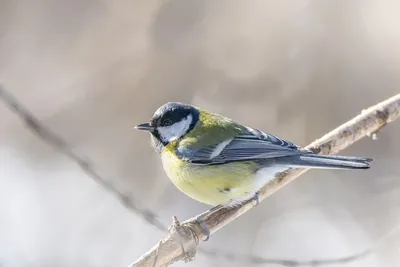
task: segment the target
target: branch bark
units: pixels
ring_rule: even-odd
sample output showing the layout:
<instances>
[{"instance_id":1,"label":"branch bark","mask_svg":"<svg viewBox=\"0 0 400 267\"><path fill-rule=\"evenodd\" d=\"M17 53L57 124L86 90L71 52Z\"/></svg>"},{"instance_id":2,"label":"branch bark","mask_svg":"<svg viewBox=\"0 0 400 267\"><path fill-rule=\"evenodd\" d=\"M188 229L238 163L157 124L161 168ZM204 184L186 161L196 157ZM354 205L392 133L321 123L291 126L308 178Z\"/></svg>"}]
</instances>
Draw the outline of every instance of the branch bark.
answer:
<instances>
[{"instance_id":1,"label":"branch bark","mask_svg":"<svg viewBox=\"0 0 400 267\"><path fill-rule=\"evenodd\" d=\"M189 261L194 259L199 241L205 241L208 235L204 231L204 225L213 234L226 225L253 208L253 204L251 200L238 207L229 208L217 206L207 211L180 224L175 217L173 223L167 236L145 254L129 266L132 267L156 267L167 266L179 260ZM351 145L367 135L376 139L377 132L384 126L400 117L400 93L390 98L365 110L359 115L315 141L306 147L316 153L325 154L335 154ZM261 201L291 182L299 176L305 173L309 169L297 169L284 173L272 181L259 191L259 201Z\"/></svg>"}]
</instances>

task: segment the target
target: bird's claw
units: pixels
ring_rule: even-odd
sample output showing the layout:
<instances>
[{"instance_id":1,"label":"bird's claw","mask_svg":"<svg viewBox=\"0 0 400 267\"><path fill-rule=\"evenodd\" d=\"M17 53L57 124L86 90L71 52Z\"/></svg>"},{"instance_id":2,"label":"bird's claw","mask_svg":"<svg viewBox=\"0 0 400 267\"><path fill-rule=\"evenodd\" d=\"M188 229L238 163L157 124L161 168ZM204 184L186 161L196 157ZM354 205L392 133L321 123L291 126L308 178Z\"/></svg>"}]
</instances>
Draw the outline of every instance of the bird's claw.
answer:
<instances>
[{"instance_id":1,"label":"bird's claw","mask_svg":"<svg viewBox=\"0 0 400 267\"><path fill-rule=\"evenodd\" d=\"M256 207L259 203L259 197L258 192L256 193L255 194L252 199L253 200L255 200L256 204L255 205Z\"/></svg>"},{"instance_id":2,"label":"bird's claw","mask_svg":"<svg viewBox=\"0 0 400 267\"><path fill-rule=\"evenodd\" d=\"M201 218L198 219L199 225L202 229L204 232L206 236L206 237L203 241L205 242L209 240L210 235L210 231L206 225L205 224L203 219Z\"/></svg>"}]
</instances>

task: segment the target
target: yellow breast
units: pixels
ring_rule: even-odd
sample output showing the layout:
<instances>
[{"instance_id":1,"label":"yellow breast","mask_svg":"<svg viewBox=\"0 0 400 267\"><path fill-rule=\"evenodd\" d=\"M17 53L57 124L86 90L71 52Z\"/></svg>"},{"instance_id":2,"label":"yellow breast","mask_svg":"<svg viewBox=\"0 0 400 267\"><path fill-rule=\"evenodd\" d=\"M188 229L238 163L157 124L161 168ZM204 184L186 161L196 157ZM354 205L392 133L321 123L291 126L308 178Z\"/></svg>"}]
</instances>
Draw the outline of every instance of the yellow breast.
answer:
<instances>
[{"instance_id":1,"label":"yellow breast","mask_svg":"<svg viewBox=\"0 0 400 267\"><path fill-rule=\"evenodd\" d=\"M170 179L178 189L190 197L201 202L212 205L224 204L230 202L235 203L254 197L255 191L259 189L254 183L254 174L257 168L257 164L250 162L239 162L209 166L192 164L181 160L175 155L173 146L167 146L161 154L161 157L164 169Z\"/></svg>"}]
</instances>

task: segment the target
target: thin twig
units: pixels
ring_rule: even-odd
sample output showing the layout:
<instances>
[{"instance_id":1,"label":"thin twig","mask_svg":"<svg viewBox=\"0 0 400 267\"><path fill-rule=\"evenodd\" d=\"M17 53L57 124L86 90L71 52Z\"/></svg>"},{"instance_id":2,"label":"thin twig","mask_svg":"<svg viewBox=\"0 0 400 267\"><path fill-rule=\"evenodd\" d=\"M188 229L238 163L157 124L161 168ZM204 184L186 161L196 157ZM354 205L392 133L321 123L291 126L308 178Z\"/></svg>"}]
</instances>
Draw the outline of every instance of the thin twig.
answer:
<instances>
[{"instance_id":1,"label":"thin twig","mask_svg":"<svg viewBox=\"0 0 400 267\"><path fill-rule=\"evenodd\" d=\"M200 224L205 225L209 230L211 235L238 217L254 207L251 200L238 207L229 208L225 207L216 207L182 223L179 227L191 230L181 231L179 236L178 231L172 231L157 245L129 266L134 267L146 267L153 266L156 251L158 256L155 266L167 266L179 260L193 259L196 252L195 240L192 233L194 232L198 240L205 240L207 236ZM334 154L346 148L357 141L366 136L375 136L378 131L387 124L399 118L400 116L400 93L384 101L365 110L359 115L312 143L306 147L316 153L327 154ZM306 169L297 169L292 171L284 173L269 183L259 193L259 200L261 201L280 189L308 170ZM295 266L300 262L294 261L290 261L281 260L272 262L287 266ZM260 258L252 258L256 262L258 261L266 263L271 262L271 260L256 260ZM344 262L348 261L355 258L344 258ZM182 251L182 245L185 245Z\"/></svg>"},{"instance_id":2,"label":"thin twig","mask_svg":"<svg viewBox=\"0 0 400 267\"><path fill-rule=\"evenodd\" d=\"M131 196L125 195L116 188L110 181L110 180L101 175L90 162L90 160L88 160L74 152L68 144L60 137L40 122L38 118L34 115L8 91L0 85L0 97L9 109L23 121L28 129L29 129L45 142L56 149L78 165L87 175L113 195L129 210L139 215L150 224L165 232L167 231L167 227L162 224L157 218L155 213L145 208L143 208L139 201L135 199Z\"/></svg>"}]
</instances>

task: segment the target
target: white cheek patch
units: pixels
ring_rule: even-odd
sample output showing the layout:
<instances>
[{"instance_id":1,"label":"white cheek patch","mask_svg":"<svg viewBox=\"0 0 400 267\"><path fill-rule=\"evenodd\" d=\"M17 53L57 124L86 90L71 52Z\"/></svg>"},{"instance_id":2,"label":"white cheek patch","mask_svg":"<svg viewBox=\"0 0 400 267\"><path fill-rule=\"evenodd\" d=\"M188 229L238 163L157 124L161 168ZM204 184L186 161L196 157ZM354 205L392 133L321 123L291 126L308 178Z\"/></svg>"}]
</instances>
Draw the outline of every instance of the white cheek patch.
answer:
<instances>
[{"instance_id":1,"label":"white cheek patch","mask_svg":"<svg viewBox=\"0 0 400 267\"><path fill-rule=\"evenodd\" d=\"M173 124L169 126L159 127L157 129L163 142L170 142L180 138L181 137L187 132L192 122L192 115L188 115L188 116L180 121Z\"/></svg>"}]
</instances>

